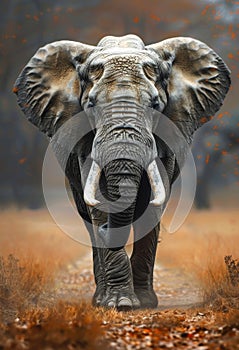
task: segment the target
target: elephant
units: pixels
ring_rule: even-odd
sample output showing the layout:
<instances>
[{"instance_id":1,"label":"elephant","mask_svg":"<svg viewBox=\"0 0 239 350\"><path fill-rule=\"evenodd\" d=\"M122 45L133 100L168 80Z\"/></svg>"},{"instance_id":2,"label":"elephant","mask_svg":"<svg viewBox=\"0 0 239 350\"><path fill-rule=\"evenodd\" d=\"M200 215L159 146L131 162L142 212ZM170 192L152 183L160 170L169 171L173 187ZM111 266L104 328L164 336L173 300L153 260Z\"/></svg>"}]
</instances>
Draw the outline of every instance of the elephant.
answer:
<instances>
[{"instance_id":1,"label":"elephant","mask_svg":"<svg viewBox=\"0 0 239 350\"><path fill-rule=\"evenodd\" d=\"M221 58L204 43L189 37L170 38L154 44L145 45L141 38L133 34L128 34L120 37L110 36L103 37L96 46L65 40L53 42L39 49L22 71L16 81L13 90L17 95L18 103L28 119L51 139L78 113L84 112L93 128L84 136L70 152L65 170L79 214L84 220L92 241L93 267L96 288L92 301L93 305L122 310L157 307L158 301L153 286L153 274L157 245L159 237L161 215L169 198L172 185L180 173L180 168L186 158L187 146L191 145L194 132L204 123L211 119L222 104L230 85L230 71ZM173 136L174 148L170 147L157 133L157 124L163 114L176 128L182 137ZM134 233L134 242L131 256L125 250L131 227ZM167 123L160 130L162 135L168 131ZM99 209L105 203L105 210ZM63 136L68 138L66 130ZM153 227L147 224L153 222Z\"/></svg>"}]
</instances>

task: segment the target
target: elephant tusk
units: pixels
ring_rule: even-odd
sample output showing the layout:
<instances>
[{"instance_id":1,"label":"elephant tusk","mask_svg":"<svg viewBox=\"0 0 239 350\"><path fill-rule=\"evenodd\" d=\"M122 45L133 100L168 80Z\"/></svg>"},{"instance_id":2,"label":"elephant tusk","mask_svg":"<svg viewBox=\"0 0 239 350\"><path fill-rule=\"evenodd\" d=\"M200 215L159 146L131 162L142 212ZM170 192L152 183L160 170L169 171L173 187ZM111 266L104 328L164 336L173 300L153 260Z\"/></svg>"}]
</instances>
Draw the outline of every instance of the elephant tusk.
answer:
<instances>
[{"instance_id":1,"label":"elephant tusk","mask_svg":"<svg viewBox=\"0 0 239 350\"><path fill-rule=\"evenodd\" d=\"M96 192L100 177L101 171L100 167L98 165L95 161L93 161L91 167L90 171L88 175L84 191L84 200L86 204L93 207L100 203L99 201L95 199Z\"/></svg>"},{"instance_id":2,"label":"elephant tusk","mask_svg":"<svg viewBox=\"0 0 239 350\"><path fill-rule=\"evenodd\" d=\"M150 205L151 204L155 206L159 206L163 204L166 198L166 194L164 185L155 160L148 166L147 175L148 173L148 175L151 187L154 197L154 199L150 201Z\"/></svg>"}]
</instances>

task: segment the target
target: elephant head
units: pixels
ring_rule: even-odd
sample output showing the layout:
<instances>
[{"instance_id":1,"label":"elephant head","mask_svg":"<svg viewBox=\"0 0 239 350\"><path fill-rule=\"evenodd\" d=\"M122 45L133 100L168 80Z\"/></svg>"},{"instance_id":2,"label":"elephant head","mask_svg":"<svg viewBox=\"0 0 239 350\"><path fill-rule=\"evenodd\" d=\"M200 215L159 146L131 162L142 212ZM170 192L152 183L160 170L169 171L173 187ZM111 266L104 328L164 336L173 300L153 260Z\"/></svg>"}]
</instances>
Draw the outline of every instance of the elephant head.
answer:
<instances>
[{"instance_id":1,"label":"elephant head","mask_svg":"<svg viewBox=\"0 0 239 350\"><path fill-rule=\"evenodd\" d=\"M152 193L151 203L158 206L165 202L167 192L155 159L160 156L159 145L153 131L155 121L147 116L145 110L150 108L161 112L174 122L189 144L197 128L212 117L221 105L230 85L229 70L223 61L213 50L203 43L192 38L180 37L170 39L146 46L138 36L128 35L121 37L106 36L95 47L72 41L60 41L49 44L38 50L17 79L14 90L17 94L20 106L30 121L51 138L61 126L74 115L83 110L88 113L95 110L95 133L92 139L91 150L92 164L85 184L84 199L88 206L97 206L96 192L103 169L108 198L114 206L124 206L125 202L132 204L125 210L116 207L117 214L109 215L107 227L124 226L132 222L137 194L144 169L147 174Z\"/></svg>"}]
</instances>

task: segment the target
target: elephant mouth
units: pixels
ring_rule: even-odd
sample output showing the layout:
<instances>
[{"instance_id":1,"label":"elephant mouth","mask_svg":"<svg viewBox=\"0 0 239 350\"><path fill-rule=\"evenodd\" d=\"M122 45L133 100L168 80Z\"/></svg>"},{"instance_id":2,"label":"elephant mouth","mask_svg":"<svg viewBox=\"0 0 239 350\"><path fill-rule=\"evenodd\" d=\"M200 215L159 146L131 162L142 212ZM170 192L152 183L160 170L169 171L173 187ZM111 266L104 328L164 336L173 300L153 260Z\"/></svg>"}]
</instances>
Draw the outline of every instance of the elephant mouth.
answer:
<instances>
[{"instance_id":1,"label":"elephant mouth","mask_svg":"<svg viewBox=\"0 0 239 350\"><path fill-rule=\"evenodd\" d=\"M162 205L166 199L166 193L165 189L157 164L154 159L149 165L147 169L147 173L148 177L151 187L154 198L150 202L151 205L158 206ZM84 190L84 199L87 205L94 207L100 203L96 198L96 192L98 187L101 174L101 169L99 165L93 160L89 174L86 183Z\"/></svg>"}]
</instances>

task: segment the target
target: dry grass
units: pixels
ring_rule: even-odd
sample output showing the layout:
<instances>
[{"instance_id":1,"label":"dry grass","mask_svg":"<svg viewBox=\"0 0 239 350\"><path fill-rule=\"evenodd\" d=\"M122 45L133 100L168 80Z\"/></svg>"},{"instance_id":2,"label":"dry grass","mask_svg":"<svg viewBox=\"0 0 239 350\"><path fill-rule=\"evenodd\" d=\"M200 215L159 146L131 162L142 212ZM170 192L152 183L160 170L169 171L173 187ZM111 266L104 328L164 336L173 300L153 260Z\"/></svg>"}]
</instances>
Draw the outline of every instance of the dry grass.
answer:
<instances>
[{"instance_id":1,"label":"dry grass","mask_svg":"<svg viewBox=\"0 0 239 350\"><path fill-rule=\"evenodd\" d=\"M37 262L30 258L25 258L20 261L11 254L6 258L0 256L0 321L5 322L10 322L15 319L17 315L32 306L35 306L41 303L45 298L49 298L49 288L53 281L52 275L50 269L47 269L44 265Z\"/></svg>"},{"instance_id":2,"label":"dry grass","mask_svg":"<svg viewBox=\"0 0 239 350\"><path fill-rule=\"evenodd\" d=\"M14 256L23 257L30 256L40 261L51 260L51 265L58 267L65 264L68 260L73 260L77 257L79 257L87 251L87 248L70 239L69 237L60 230L51 217L47 210L40 210L36 211L26 210L19 210L12 209L0 213L1 232L0 237L0 256L7 256L12 253ZM86 230L83 226L78 229L81 230Z\"/></svg>"},{"instance_id":3,"label":"dry grass","mask_svg":"<svg viewBox=\"0 0 239 350\"><path fill-rule=\"evenodd\" d=\"M0 246L0 320L4 322L10 322L14 320L19 313L32 307L49 305L53 292L54 280L58 271L65 267L67 263L73 261L78 258L88 250L70 239L60 231L49 215L46 211L37 211L35 212L26 210L18 211L12 210L1 213L0 218L1 225Z\"/></svg>"},{"instance_id":4,"label":"dry grass","mask_svg":"<svg viewBox=\"0 0 239 350\"><path fill-rule=\"evenodd\" d=\"M1 230L0 241L0 349L75 349L102 349L98 339L102 335L102 331L96 318L94 310L90 305L82 303L59 302L55 296L55 288L54 281L56 277L66 266L87 253L89 249L72 240L63 233L59 229L45 210L37 211L31 211L25 210L19 211L13 210L0 213Z\"/></svg>"},{"instance_id":5,"label":"dry grass","mask_svg":"<svg viewBox=\"0 0 239 350\"><path fill-rule=\"evenodd\" d=\"M161 246L158 250L158 258L163 264L180 268L197 279L201 288L204 302L206 307L210 306L215 310L225 312L239 309L239 269L235 259L239 258L239 237L238 233L239 219L237 210L232 210L228 211L224 210L215 210L213 211L193 211L182 229L178 232L172 235L163 232ZM227 256L232 256L231 260L224 260Z\"/></svg>"},{"instance_id":6,"label":"dry grass","mask_svg":"<svg viewBox=\"0 0 239 350\"><path fill-rule=\"evenodd\" d=\"M59 350L72 349L99 350L105 348L102 338L102 331L99 323L94 315L94 311L90 305L78 303L78 304L60 302L47 308L35 308L22 313L20 317L15 322L10 324L6 327L0 327L0 349L32 349L36 350L49 349L55 349Z\"/></svg>"}]
</instances>

